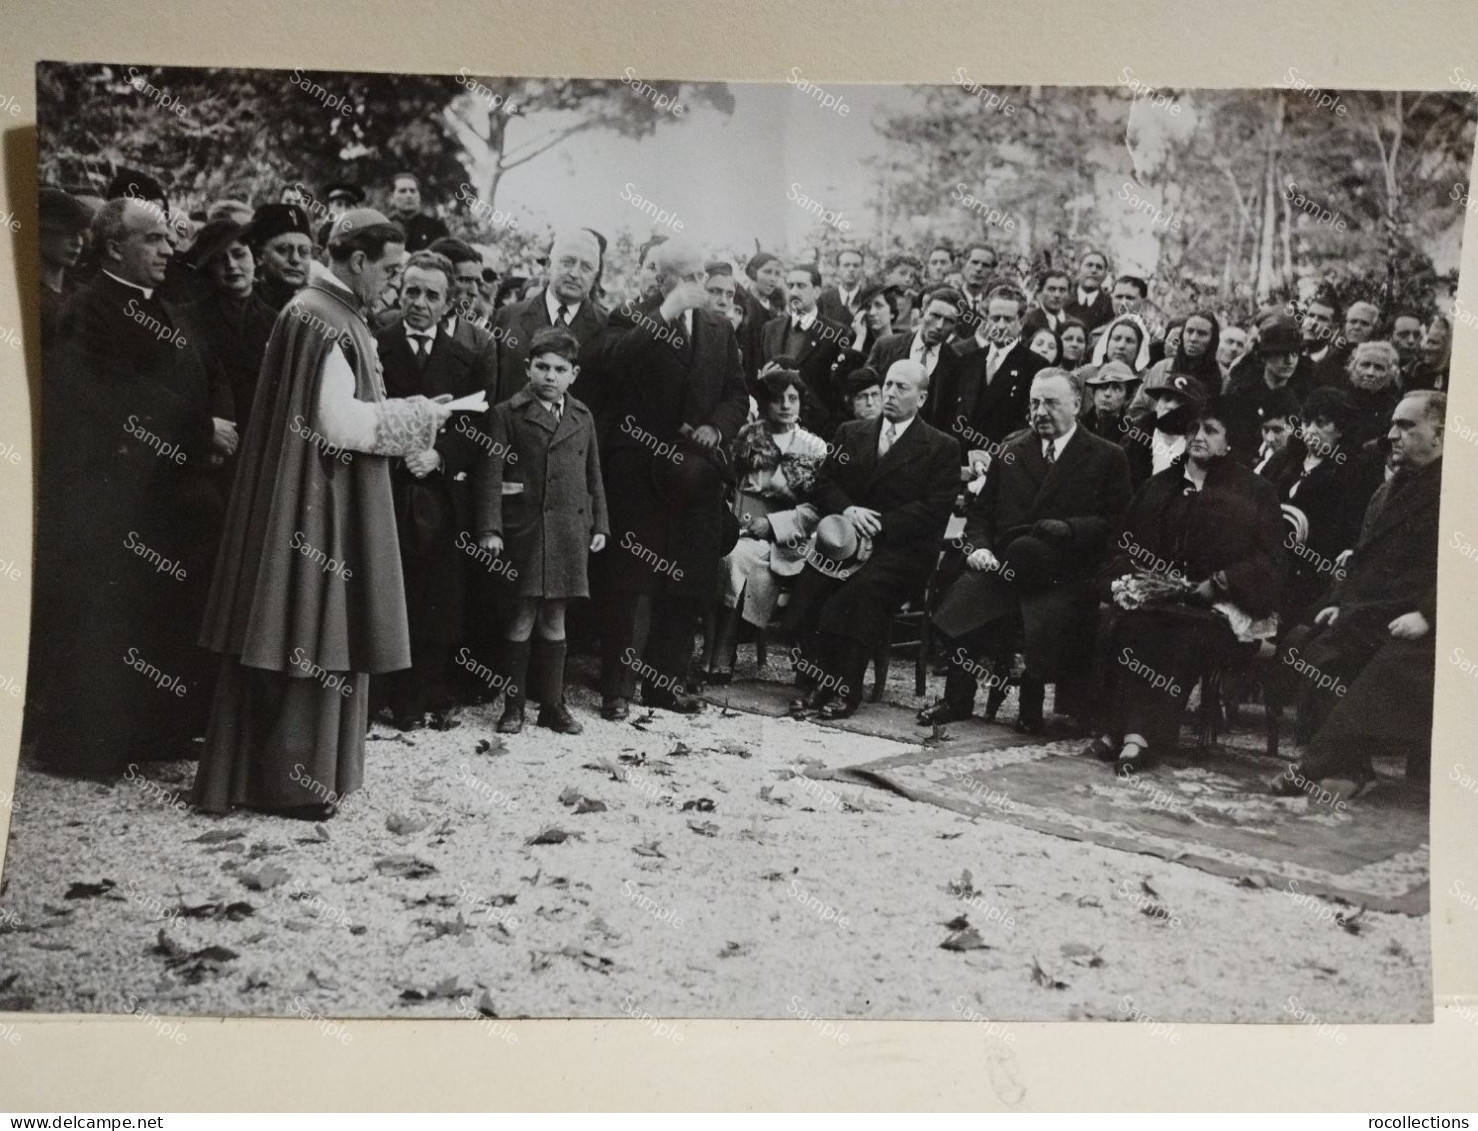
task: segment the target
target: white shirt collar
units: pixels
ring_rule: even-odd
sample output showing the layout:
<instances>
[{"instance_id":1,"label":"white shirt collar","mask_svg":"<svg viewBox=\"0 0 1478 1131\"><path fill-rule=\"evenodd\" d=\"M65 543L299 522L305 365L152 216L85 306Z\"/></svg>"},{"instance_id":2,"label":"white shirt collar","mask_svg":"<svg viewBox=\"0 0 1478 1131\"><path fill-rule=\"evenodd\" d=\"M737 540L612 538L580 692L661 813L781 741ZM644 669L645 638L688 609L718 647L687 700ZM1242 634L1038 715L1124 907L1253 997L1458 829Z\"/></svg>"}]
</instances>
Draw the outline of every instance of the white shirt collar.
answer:
<instances>
[{"instance_id":1,"label":"white shirt collar","mask_svg":"<svg viewBox=\"0 0 1478 1131\"><path fill-rule=\"evenodd\" d=\"M139 284L126 280L103 268L103 273L115 281L125 286L142 292L146 299L151 299L154 292L154 288L145 287Z\"/></svg>"},{"instance_id":2,"label":"white shirt collar","mask_svg":"<svg viewBox=\"0 0 1478 1131\"><path fill-rule=\"evenodd\" d=\"M1019 336L1003 344L998 344L992 341L989 345L990 350L994 351L1002 357L1016 347L1020 340Z\"/></svg>"},{"instance_id":3,"label":"white shirt collar","mask_svg":"<svg viewBox=\"0 0 1478 1131\"><path fill-rule=\"evenodd\" d=\"M1088 306L1094 302L1101 293L1101 289L1090 292L1085 291L1079 286L1077 290L1077 300L1079 305Z\"/></svg>"},{"instance_id":4,"label":"white shirt collar","mask_svg":"<svg viewBox=\"0 0 1478 1131\"><path fill-rule=\"evenodd\" d=\"M1077 427L1075 420L1068 431L1062 435L1052 440L1046 442L1052 444L1054 460L1060 458L1067 444L1070 440L1075 432Z\"/></svg>"},{"instance_id":5,"label":"white shirt collar","mask_svg":"<svg viewBox=\"0 0 1478 1131\"><path fill-rule=\"evenodd\" d=\"M546 288L544 292L546 300L546 306L551 325L557 324L557 316L559 308L562 304L567 308L569 321L573 322L583 302L563 302L553 295L552 290Z\"/></svg>"},{"instance_id":6,"label":"white shirt collar","mask_svg":"<svg viewBox=\"0 0 1478 1131\"><path fill-rule=\"evenodd\" d=\"M438 326L434 323L429 329L422 331L412 329L407 322L401 322L407 337L414 336L424 337L434 343L438 332Z\"/></svg>"},{"instance_id":7,"label":"white shirt collar","mask_svg":"<svg viewBox=\"0 0 1478 1131\"><path fill-rule=\"evenodd\" d=\"M894 443L896 443L917 417L917 413L903 421L893 422L894 436ZM890 422L884 417L880 417L881 422L880 437L887 428Z\"/></svg>"},{"instance_id":8,"label":"white shirt collar","mask_svg":"<svg viewBox=\"0 0 1478 1131\"><path fill-rule=\"evenodd\" d=\"M843 287L839 285L838 290L839 297L845 306L851 307L861 288L861 283L849 289Z\"/></svg>"},{"instance_id":9,"label":"white shirt collar","mask_svg":"<svg viewBox=\"0 0 1478 1131\"><path fill-rule=\"evenodd\" d=\"M817 310L814 306L807 314L799 317L792 315L792 322L797 325L803 331L809 330L816 320L817 314Z\"/></svg>"}]
</instances>

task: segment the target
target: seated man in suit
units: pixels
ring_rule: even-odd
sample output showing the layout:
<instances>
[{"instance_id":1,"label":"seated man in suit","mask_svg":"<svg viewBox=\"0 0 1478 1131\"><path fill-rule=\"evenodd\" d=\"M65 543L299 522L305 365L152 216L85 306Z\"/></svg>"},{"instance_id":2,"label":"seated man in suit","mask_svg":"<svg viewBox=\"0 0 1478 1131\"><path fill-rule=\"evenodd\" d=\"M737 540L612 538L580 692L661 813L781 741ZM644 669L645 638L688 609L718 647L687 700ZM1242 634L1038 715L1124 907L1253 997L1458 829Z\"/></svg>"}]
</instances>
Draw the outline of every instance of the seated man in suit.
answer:
<instances>
[{"instance_id":1,"label":"seated man in suit","mask_svg":"<svg viewBox=\"0 0 1478 1131\"><path fill-rule=\"evenodd\" d=\"M1281 661L1301 679L1287 681L1300 685L1298 738L1308 744L1302 757L1270 783L1274 793L1296 794L1330 778L1329 795L1351 794L1372 777L1371 756L1375 752L1405 754L1407 780L1429 782L1435 657L1437 556L1441 537L1438 523L1446 398L1444 393L1418 390L1405 395L1393 412L1389 437L1395 474L1377 489L1366 510L1360 539L1312 626L1299 626L1284 640Z\"/></svg>"},{"instance_id":2,"label":"seated man in suit","mask_svg":"<svg viewBox=\"0 0 1478 1131\"><path fill-rule=\"evenodd\" d=\"M915 361L922 365L934 395L927 403L931 404L942 388L952 385L954 373L960 364L960 357L948 341L958 319L961 304L965 301L958 291L947 287L934 289L925 299L917 329L888 335L876 341L866 361L866 366L886 378L894 363L903 359ZM939 428L937 415L930 415L934 427Z\"/></svg>"},{"instance_id":3,"label":"seated man in suit","mask_svg":"<svg viewBox=\"0 0 1478 1131\"><path fill-rule=\"evenodd\" d=\"M811 409L802 420L803 426L825 439L829 439L836 423L846 418L844 394L831 372L849 332L847 325L823 316L816 307L822 276L814 266L800 265L789 267L785 277L789 313L767 321L761 333L760 371L783 357L789 359L786 367L799 371L811 395Z\"/></svg>"},{"instance_id":4,"label":"seated man in suit","mask_svg":"<svg viewBox=\"0 0 1478 1131\"><path fill-rule=\"evenodd\" d=\"M787 628L802 644L802 676L810 675L811 694L791 704L795 714L817 711L822 719L848 718L860 706L865 668L898 609L924 585L933 568L958 487L959 445L919 417L929 391L929 378L921 363L905 358L891 364L883 386L883 411L879 419L847 421L840 427L811 502L823 516L842 516L860 550L852 567L812 554L787 611Z\"/></svg>"},{"instance_id":5,"label":"seated man in suit","mask_svg":"<svg viewBox=\"0 0 1478 1131\"><path fill-rule=\"evenodd\" d=\"M989 448L1025 426L1027 396L1033 377L1049 363L1030 349L1022 335L1022 320L1027 304L1026 296L1011 283L997 284L988 292L975 335L954 345L959 362L938 386L936 400L929 418L936 427L959 438L964 449Z\"/></svg>"},{"instance_id":6,"label":"seated man in suit","mask_svg":"<svg viewBox=\"0 0 1478 1131\"><path fill-rule=\"evenodd\" d=\"M1046 683L1057 682L1059 709L1081 693L1090 668L1096 600L1091 582L1104 559L1108 536L1121 519L1131 494L1128 464L1122 448L1078 425L1081 397L1068 371L1052 367L1035 374L1028 395L1030 431L1007 444L990 466L979 494L970 502L966 530L957 542L968 570L950 587L934 617L934 624L951 642L944 698L918 713L922 726L971 718L980 662L989 645L1010 643L1018 621L1025 632L1025 670L1019 688L1018 731L1041 733Z\"/></svg>"},{"instance_id":7,"label":"seated man in suit","mask_svg":"<svg viewBox=\"0 0 1478 1131\"><path fill-rule=\"evenodd\" d=\"M463 536L470 526L468 474L484 453L462 420L442 430L432 448L393 462L391 480L411 645L411 668L385 677L385 695L396 725L408 730L423 726L425 712L447 710L452 704L446 664L454 646L462 641L468 562L463 555L476 544ZM454 268L444 256L423 250L408 257L401 283L401 321L375 333L388 397L461 397L483 390L474 352L447 332L441 321L450 301Z\"/></svg>"}]
</instances>

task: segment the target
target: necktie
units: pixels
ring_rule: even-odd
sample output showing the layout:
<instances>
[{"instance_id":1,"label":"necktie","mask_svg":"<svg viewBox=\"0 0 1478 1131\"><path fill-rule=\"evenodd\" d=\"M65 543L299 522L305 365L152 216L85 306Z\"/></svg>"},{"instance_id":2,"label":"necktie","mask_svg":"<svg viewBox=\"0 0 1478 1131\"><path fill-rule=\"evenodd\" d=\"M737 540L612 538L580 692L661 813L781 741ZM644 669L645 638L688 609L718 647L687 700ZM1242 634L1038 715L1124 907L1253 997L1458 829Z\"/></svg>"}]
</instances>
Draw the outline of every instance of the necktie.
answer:
<instances>
[{"instance_id":1,"label":"necktie","mask_svg":"<svg viewBox=\"0 0 1478 1131\"><path fill-rule=\"evenodd\" d=\"M546 406L555 419L557 424L562 418L562 405L554 402L547 402Z\"/></svg>"},{"instance_id":2,"label":"necktie","mask_svg":"<svg viewBox=\"0 0 1478 1131\"><path fill-rule=\"evenodd\" d=\"M431 347L431 341L429 335L421 334L410 334L409 338L419 369L424 369Z\"/></svg>"},{"instance_id":3,"label":"necktie","mask_svg":"<svg viewBox=\"0 0 1478 1131\"><path fill-rule=\"evenodd\" d=\"M555 324L566 328L569 324L569 309L567 305L562 303L558 308Z\"/></svg>"},{"instance_id":4,"label":"necktie","mask_svg":"<svg viewBox=\"0 0 1478 1131\"><path fill-rule=\"evenodd\" d=\"M1055 454L1055 441L1050 440L1046 442L1044 453L1044 458L1049 467L1055 464L1056 457Z\"/></svg>"},{"instance_id":5,"label":"necktie","mask_svg":"<svg viewBox=\"0 0 1478 1131\"><path fill-rule=\"evenodd\" d=\"M896 438L896 428L893 422L887 421L880 437L879 452L880 456L885 455L891 448Z\"/></svg>"}]
</instances>

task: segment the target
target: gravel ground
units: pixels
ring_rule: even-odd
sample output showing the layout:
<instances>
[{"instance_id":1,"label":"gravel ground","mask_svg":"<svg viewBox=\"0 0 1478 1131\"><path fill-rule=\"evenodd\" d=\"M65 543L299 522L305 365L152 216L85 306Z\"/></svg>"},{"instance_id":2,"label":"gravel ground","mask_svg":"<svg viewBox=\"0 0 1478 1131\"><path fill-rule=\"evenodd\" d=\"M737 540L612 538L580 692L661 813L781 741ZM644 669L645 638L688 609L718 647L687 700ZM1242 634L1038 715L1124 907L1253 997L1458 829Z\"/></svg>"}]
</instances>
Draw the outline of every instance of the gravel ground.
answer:
<instances>
[{"instance_id":1,"label":"gravel ground","mask_svg":"<svg viewBox=\"0 0 1478 1131\"><path fill-rule=\"evenodd\" d=\"M493 747L492 710L465 711L460 727L405 736L377 727L369 746L365 786L324 826L247 814L215 819L184 810L192 764L159 765L109 788L20 769L0 910L0 1009L177 1015L478 1016L499 1037L510 1028L492 1017L679 1017L1057 1020L1328 1023L1426 1020L1432 1011L1427 919L1366 913L1356 934L1334 925L1330 904L1302 905L1281 891L1248 889L1181 865L964 816L878 790L818 780L820 772L906 750L896 742L712 708L693 720L659 711L641 727L600 721L588 690L573 695L587 731L573 739L532 728Z\"/></svg>"}]
</instances>

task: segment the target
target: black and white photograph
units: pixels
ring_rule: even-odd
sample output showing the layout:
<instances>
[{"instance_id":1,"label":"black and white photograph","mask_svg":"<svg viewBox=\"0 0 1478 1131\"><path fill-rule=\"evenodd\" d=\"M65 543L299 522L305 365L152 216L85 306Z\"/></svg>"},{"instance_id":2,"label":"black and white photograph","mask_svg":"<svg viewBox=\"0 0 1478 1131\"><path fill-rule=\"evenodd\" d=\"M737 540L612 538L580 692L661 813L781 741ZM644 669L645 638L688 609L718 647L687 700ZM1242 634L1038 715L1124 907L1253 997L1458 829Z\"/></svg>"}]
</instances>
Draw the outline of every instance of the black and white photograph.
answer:
<instances>
[{"instance_id":1,"label":"black and white photograph","mask_svg":"<svg viewBox=\"0 0 1478 1131\"><path fill-rule=\"evenodd\" d=\"M34 552L24 727L0 890L0 1012L136 1015L169 1040L200 1016L295 1018L348 1042L359 1018L462 1018L515 1045L525 1018L628 1018L678 1045L684 1019L789 1019L844 1047L866 1020L969 1021L1004 1051L1021 1021L1125 1021L1179 1046L1198 1022L1304 1026L1341 1045L1355 1026L1433 1020L1431 916L1478 913L1478 887L1430 885L1430 782L1478 793L1478 754L1432 749L1437 664L1478 678L1478 644L1437 637L1439 548L1478 560L1478 542L1440 523L1445 439L1478 437L1447 405L1454 328L1474 319L1456 293L1478 104L1460 68L1444 89L1331 89L1291 58L1277 84L1239 89L1167 87L1127 65L1112 86L999 85L986 56L963 49L947 83L842 85L792 67L783 83L556 77L40 62L35 73L39 272L22 298L41 312Z\"/></svg>"}]
</instances>

